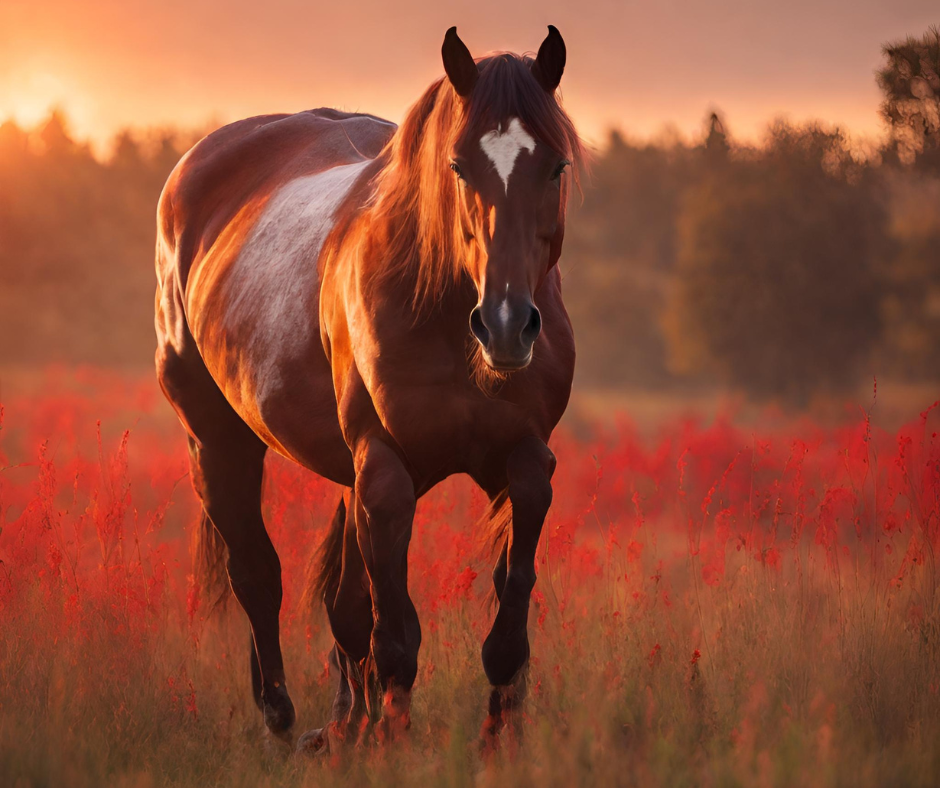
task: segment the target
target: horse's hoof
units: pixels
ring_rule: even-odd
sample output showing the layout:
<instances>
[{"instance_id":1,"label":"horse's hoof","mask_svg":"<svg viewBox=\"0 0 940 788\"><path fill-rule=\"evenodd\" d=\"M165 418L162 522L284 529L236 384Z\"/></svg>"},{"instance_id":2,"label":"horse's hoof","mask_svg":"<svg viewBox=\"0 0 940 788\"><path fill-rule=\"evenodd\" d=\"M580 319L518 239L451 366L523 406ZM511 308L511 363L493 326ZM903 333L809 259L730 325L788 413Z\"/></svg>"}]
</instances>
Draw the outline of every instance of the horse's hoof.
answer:
<instances>
[{"instance_id":1,"label":"horse's hoof","mask_svg":"<svg viewBox=\"0 0 940 788\"><path fill-rule=\"evenodd\" d=\"M276 761L280 761L290 756L293 748L289 737L267 731L263 738L262 747L265 756Z\"/></svg>"},{"instance_id":2,"label":"horse's hoof","mask_svg":"<svg viewBox=\"0 0 940 788\"><path fill-rule=\"evenodd\" d=\"M262 707L264 722L268 730L275 736L290 741L290 733L296 717L294 708L286 689L283 685L276 685L271 689L265 688L262 694Z\"/></svg>"},{"instance_id":3,"label":"horse's hoof","mask_svg":"<svg viewBox=\"0 0 940 788\"><path fill-rule=\"evenodd\" d=\"M312 757L328 754L330 752L328 730L325 726L324 728L315 729L305 732L298 740L296 750L296 754Z\"/></svg>"}]
</instances>

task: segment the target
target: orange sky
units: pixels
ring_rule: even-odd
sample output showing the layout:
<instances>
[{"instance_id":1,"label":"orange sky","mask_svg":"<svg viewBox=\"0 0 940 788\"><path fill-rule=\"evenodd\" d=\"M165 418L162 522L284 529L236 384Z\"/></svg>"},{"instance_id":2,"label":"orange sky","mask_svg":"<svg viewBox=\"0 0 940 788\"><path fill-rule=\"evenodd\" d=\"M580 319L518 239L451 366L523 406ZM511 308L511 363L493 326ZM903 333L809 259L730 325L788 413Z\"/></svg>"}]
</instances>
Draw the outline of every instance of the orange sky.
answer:
<instances>
[{"instance_id":1,"label":"orange sky","mask_svg":"<svg viewBox=\"0 0 940 788\"><path fill-rule=\"evenodd\" d=\"M566 105L586 137L599 141L608 126L618 126L632 136L647 137L671 123L687 134L697 134L707 109L721 108L734 135L753 139L771 117L783 113L796 120L815 118L840 123L859 135L879 134L878 91L873 78L882 43L940 22L937 0L805 0L746 2L739 0L661 0L657 2L462 0L449 3L421 0L324 2L311 0L0 0L0 119L11 115L26 126L37 122L53 103L65 109L78 136L103 141L118 127L169 124L193 126L267 112L290 111L326 105L373 112L395 120L441 70L439 50L445 29L454 23L475 56L495 49L536 50L550 22L560 28L568 46L568 69L562 84Z\"/></svg>"}]
</instances>

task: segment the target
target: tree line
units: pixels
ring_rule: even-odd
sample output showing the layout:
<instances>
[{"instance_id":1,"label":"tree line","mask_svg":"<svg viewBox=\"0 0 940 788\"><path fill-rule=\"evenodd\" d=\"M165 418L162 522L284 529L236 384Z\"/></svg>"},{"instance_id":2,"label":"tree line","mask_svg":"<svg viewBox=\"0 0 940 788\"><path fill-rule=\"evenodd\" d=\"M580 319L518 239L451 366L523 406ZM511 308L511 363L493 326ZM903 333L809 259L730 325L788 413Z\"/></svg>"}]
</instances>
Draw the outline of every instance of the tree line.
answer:
<instances>
[{"instance_id":1,"label":"tree line","mask_svg":"<svg viewBox=\"0 0 940 788\"><path fill-rule=\"evenodd\" d=\"M885 99L881 111L890 133L881 147L860 149L841 130L811 123L798 126L779 119L771 124L761 145L736 144L717 114L710 115L700 141L634 145L615 132L596 159L582 204L575 204L566 246L566 299L579 332L580 375L595 384L647 388L705 383L735 387L760 400L775 399L802 407L817 393L844 394L875 374L909 382L940 381L940 31L932 29L922 36L884 46L885 63L877 78Z\"/></svg>"},{"instance_id":2,"label":"tree line","mask_svg":"<svg viewBox=\"0 0 940 788\"><path fill-rule=\"evenodd\" d=\"M922 37L886 45L884 67L877 76L890 135L882 147L861 150L839 129L774 121L761 144L737 143L717 113L708 117L700 140L663 139L637 144L614 131L594 157L584 181L583 198L572 201L563 264L565 295L578 336L580 385L657 389L695 385L731 386L754 397L803 405L818 392L843 393L873 374L920 383L940 378L940 34L934 28ZM22 129L10 120L0 126L0 368L57 361L128 367L149 365L154 345L153 328L155 206L166 175L199 135L169 130L118 134L105 158L73 139L63 113L55 112L35 129Z\"/></svg>"}]
</instances>

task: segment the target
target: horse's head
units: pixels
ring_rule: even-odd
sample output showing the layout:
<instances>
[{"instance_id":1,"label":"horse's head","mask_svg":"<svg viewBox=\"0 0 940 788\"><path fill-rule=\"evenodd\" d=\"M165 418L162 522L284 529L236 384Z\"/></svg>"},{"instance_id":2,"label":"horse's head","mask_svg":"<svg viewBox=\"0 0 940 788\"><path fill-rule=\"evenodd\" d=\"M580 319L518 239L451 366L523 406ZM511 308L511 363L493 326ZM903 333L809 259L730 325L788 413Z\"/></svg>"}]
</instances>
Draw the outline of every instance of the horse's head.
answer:
<instances>
[{"instance_id":1,"label":"horse's head","mask_svg":"<svg viewBox=\"0 0 940 788\"><path fill-rule=\"evenodd\" d=\"M567 61L564 41L556 29L552 27L534 59L501 53L476 62L453 28L447 31L442 49L444 67L460 108L461 124L438 166L451 168L458 183L457 208L468 259L461 261L476 287L479 301L470 316L470 330L482 349L483 358L490 367L504 371L523 369L530 363L541 328L541 316L535 304L535 293L561 254L570 165L577 162L581 148L575 130L554 96Z\"/></svg>"}]
</instances>

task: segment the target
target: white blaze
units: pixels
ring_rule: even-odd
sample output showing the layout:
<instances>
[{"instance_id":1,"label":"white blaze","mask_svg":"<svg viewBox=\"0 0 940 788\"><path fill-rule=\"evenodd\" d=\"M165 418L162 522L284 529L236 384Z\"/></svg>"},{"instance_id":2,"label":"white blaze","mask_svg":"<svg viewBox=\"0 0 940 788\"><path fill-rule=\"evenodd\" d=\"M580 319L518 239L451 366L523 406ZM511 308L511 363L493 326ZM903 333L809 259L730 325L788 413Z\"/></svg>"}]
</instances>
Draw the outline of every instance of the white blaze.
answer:
<instances>
[{"instance_id":1,"label":"white blaze","mask_svg":"<svg viewBox=\"0 0 940 788\"><path fill-rule=\"evenodd\" d=\"M483 135L480 140L481 148L493 164L504 184L505 189L508 194L508 182L519 154L523 148L531 154L535 148L535 141L524 129L519 119L514 117L510 121L505 131L501 129L495 129Z\"/></svg>"}]
</instances>

